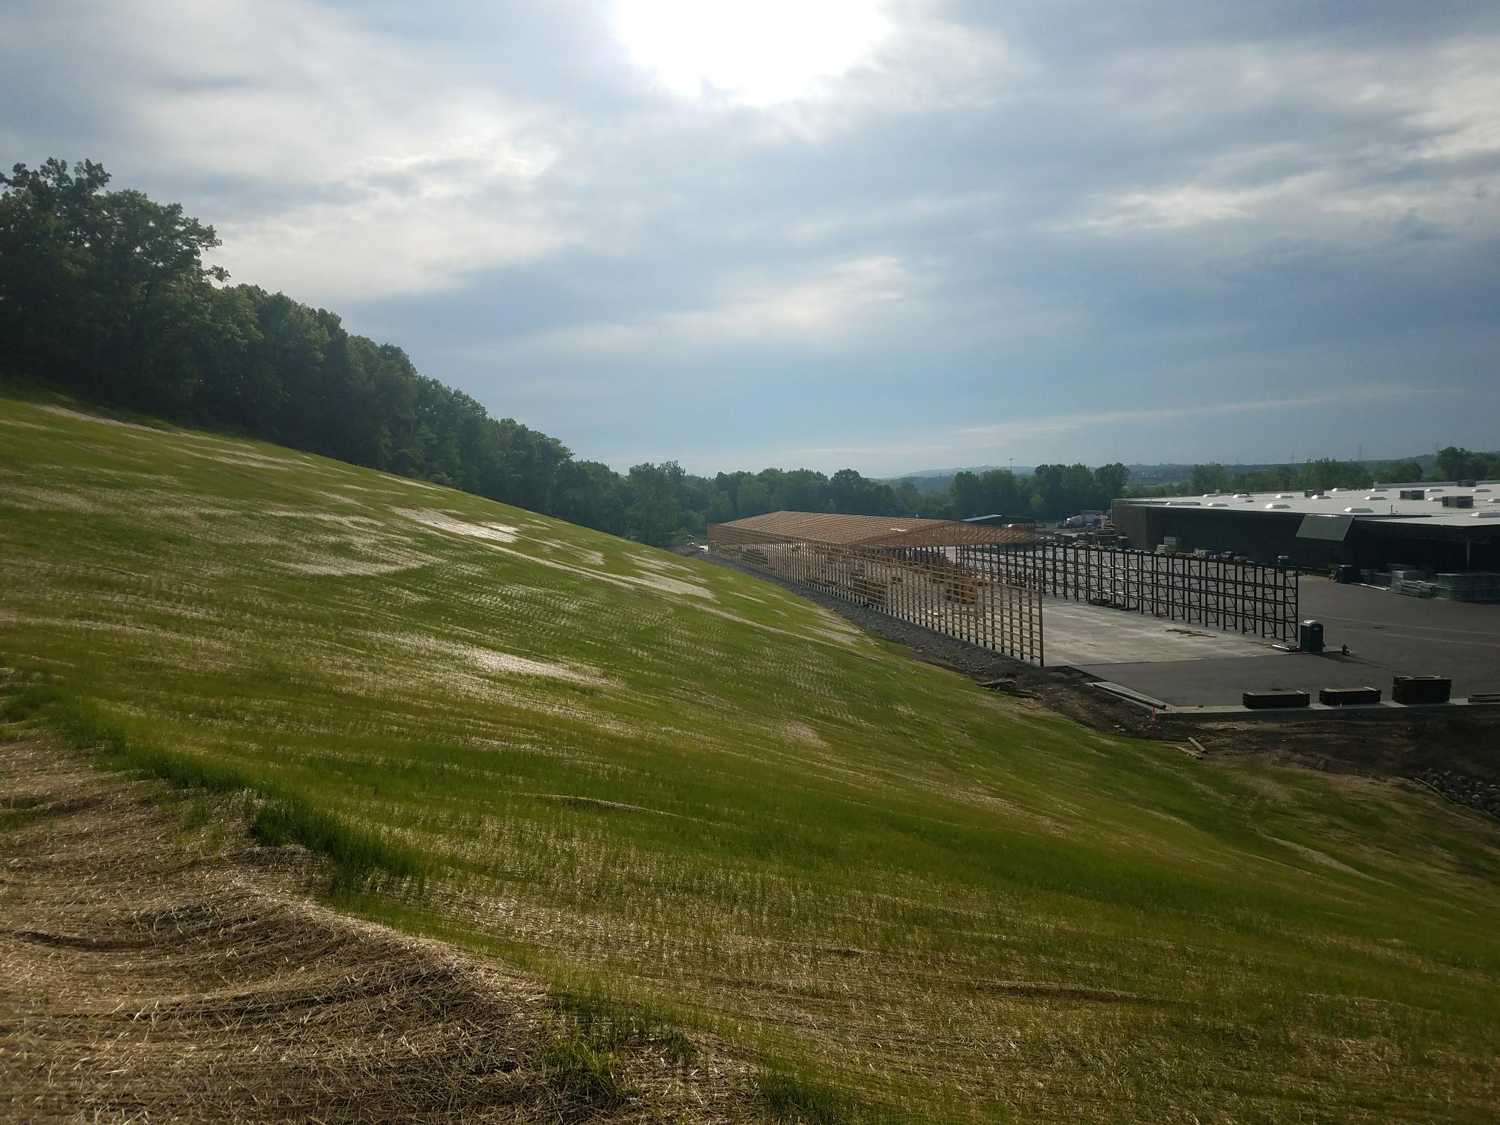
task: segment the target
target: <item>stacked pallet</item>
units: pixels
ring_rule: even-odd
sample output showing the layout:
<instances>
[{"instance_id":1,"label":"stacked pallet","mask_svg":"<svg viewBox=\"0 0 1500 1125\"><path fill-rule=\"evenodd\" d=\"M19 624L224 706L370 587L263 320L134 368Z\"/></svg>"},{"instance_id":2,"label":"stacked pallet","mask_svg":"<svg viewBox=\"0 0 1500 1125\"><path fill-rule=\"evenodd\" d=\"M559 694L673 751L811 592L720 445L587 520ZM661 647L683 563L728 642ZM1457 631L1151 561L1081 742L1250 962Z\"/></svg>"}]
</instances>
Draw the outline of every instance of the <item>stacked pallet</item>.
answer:
<instances>
[{"instance_id":1,"label":"stacked pallet","mask_svg":"<svg viewBox=\"0 0 1500 1125\"><path fill-rule=\"evenodd\" d=\"M1464 572L1460 573L1440 573L1433 577L1438 597L1456 601L1486 603L1500 602L1500 574L1492 572Z\"/></svg>"},{"instance_id":2,"label":"stacked pallet","mask_svg":"<svg viewBox=\"0 0 1500 1125\"><path fill-rule=\"evenodd\" d=\"M1435 598L1438 593L1438 586L1428 580L1427 571L1409 567L1400 567L1393 565L1390 571L1391 588L1394 593L1423 598Z\"/></svg>"}]
</instances>

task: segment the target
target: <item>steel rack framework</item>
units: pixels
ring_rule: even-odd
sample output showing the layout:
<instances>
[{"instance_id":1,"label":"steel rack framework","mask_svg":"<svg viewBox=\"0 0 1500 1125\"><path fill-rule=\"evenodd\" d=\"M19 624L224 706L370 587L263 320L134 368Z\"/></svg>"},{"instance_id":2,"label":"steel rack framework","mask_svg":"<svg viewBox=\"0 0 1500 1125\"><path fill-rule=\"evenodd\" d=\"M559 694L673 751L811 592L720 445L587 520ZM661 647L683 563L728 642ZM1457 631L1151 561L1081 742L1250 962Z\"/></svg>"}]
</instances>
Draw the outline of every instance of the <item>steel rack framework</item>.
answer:
<instances>
[{"instance_id":1,"label":"steel rack framework","mask_svg":"<svg viewBox=\"0 0 1500 1125\"><path fill-rule=\"evenodd\" d=\"M1038 543L1020 545L1006 544L958 548L955 555L967 568L980 574L1033 584L1046 595L1137 612L1159 618L1296 643L1298 620L1298 584L1296 568L1264 565L1212 556L1155 553L1125 548L1086 544Z\"/></svg>"}]
</instances>

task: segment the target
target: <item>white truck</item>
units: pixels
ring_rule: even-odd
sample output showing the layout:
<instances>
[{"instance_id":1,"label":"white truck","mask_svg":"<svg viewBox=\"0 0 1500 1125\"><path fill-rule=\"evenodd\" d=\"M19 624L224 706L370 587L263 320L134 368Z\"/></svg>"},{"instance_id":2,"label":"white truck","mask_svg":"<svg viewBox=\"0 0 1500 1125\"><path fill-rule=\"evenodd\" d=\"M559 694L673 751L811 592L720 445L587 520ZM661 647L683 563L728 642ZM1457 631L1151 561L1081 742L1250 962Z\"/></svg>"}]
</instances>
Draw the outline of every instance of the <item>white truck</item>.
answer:
<instances>
[{"instance_id":1,"label":"white truck","mask_svg":"<svg viewBox=\"0 0 1500 1125\"><path fill-rule=\"evenodd\" d=\"M1098 527L1105 519L1105 513L1097 510L1085 510L1077 514L1066 518L1061 525L1064 529L1077 529L1092 530Z\"/></svg>"}]
</instances>

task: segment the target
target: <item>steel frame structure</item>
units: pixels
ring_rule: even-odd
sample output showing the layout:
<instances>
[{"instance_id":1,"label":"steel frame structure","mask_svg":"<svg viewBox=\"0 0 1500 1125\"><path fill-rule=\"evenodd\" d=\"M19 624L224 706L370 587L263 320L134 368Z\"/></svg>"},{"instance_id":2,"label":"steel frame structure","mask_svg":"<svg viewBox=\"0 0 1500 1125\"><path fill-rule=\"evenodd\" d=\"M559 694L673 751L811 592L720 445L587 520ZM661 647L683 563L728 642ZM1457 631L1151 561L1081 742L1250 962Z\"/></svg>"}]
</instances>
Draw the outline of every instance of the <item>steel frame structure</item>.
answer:
<instances>
[{"instance_id":1,"label":"steel frame structure","mask_svg":"<svg viewBox=\"0 0 1500 1125\"><path fill-rule=\"evenodd\" d=\"M1296 643L1299 605L1297 571L1293 568L1190 555L1155 553L1126 548L1067 543L957 547L956 555L966 568L986 576L1028 583L1050 596L1135 611L1151 616Z\"/></svg>"}]
</instances>

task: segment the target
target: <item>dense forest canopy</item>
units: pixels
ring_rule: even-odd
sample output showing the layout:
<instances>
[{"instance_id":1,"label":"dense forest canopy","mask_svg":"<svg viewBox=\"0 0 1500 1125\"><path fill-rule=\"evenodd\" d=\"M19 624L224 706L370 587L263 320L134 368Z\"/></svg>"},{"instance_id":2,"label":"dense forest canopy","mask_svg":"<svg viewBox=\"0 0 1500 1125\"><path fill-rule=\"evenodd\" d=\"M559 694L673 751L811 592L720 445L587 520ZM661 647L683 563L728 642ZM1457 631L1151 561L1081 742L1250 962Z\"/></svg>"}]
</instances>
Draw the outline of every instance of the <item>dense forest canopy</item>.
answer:
<instances>
[{"instance_id":1,"label":"dense forest canopy","mask_svg":"<svg viewBox=\"0 0 1500 1125\"><path fill-rule=\"evenodd\" d=\"M18 163L0 185L0 370L96 401L184 423L221 428L371 467L446 485L659 546L703 532L707 524L784 509L878 515L956 518L995 513L1022 518L1054 518L1084 509L1103 509L1128 490L1126 466L1038 465L1029 475L1002 470L957 473L945 493L911 480L883 484L848 468L829 475L806 469L690 475L675 462L637 464L623 476L600 462L576 460L562 442L510 419L493 419L478 401L419 373L402 349L347 333L337 315L246 284L229 285L226 271L203 260L220 242L213 227L133 190L106 190L110 177L99 164L51 159L34 170ZM1370 484L1366 465L1319 461L1269 473L1232 475L1220 465L1198 466L1190 483L1193 491ZM1500 457L1447 448L1437 458L1439 479L1500 476ZM1387 469L1386 479L1417 479L1415 464Z\"/></svg>"},{"instance_id":2,"label":"dense forest canopy","mask_svg":"<svg viewBox=\"0 0 1500 1125\"><path fill-rule=\"evenodd\" d=\"M1224 491L1277 491L1287 489L1367 488L1377 481L1388 483L1416 482L1423 479L1422 467L1415 459L1373 463L1317 459L1293 466L1278 466L1238 472L1221 464L1207 464L1194 467L1187 489L1191 494ZM1478 453L1450 446L1437 454L1430 480L1446 481L1500 477L1500 454ZM1169 495L1182 489L1170 488L1163 491Z\"/></svg>"}]
</instances>

